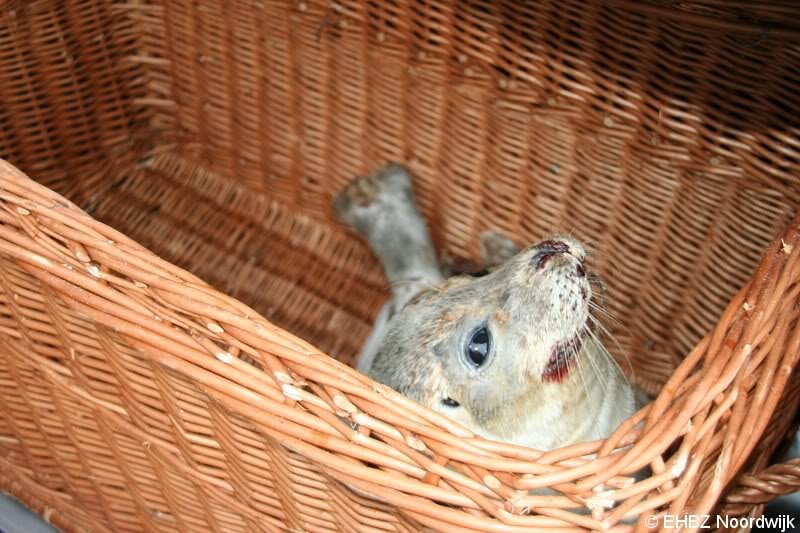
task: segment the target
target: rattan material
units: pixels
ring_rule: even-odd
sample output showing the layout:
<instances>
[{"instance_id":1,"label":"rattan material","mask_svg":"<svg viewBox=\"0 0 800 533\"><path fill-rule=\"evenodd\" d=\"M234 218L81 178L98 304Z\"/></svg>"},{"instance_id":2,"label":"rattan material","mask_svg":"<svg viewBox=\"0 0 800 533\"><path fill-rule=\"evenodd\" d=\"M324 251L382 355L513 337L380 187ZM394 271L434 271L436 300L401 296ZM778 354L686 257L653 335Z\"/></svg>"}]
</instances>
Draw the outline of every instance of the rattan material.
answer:
<instances>
[{"instance_id":1,"label":"rattan material","mask_svg":"<svg viewBox=\"0 0 800 533\"><path fill-rule=\"evenodd\" d=\"M775 496L789 494L797 491L797 487L800 486L800 458L795 458L783 464L776 464L767 469L758 476L749 475L742 478L739 482L740 487L734 492L728 495L726 500L732 504L724 509L728 514L736 515L740 505L748 512L753 503L765 503L769 501Z\"/></svg>"},{"instance_id":2,"label":"rattan material","mask_svg":"<svg viewBox=\"0 0 800 533\"><path fill-rule=\"evenodd\" d=\"M0 155L86 210L95 220L4 164L0 173L0 343L0 483L65 529L126 530L473 531L603 529L628 512L725 510L738 515L759 512L761 503L798 484L783 466L769 467L769 458L790 425L798 400L798 379L789 381L799 344L797 222L788 226L800 197L799 28L766 20L798 9L778 2L728 10L717 1L687 13L683 4L500 2L67 2L2 3L0 23ZM660 396L645 412L645 432L545 454L485 442L362 377L316 350L350 362L387 292L378 266L364 245L334 221L329 199L353 174L370 170L387 159L407 161L415 173L423 209L443 253L475 260L479 232L497 228L524 242L551 231L572 230L590 239L605 279L620 363L629 355L634 379ZM571 498L600 504L618 498L622 507L581 517L562 510ZM627 473L649 463L654 477L628 487ZM547 485L569 496L527 497L522 490ZM606 457L616 443L637 441L622 454ZM576 459L599 449L601 460ZM258 361L263 373L238 358ZM200 278L231 296L213 292Z\"/></svg>"}]
</instances>

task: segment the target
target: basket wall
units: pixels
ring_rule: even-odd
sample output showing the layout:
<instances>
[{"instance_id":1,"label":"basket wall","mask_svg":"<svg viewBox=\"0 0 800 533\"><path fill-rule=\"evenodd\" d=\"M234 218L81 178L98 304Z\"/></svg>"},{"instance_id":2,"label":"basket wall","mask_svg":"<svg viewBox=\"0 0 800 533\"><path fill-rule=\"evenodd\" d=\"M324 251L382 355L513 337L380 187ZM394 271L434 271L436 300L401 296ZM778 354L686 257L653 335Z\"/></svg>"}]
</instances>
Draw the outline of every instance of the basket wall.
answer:
<instances>
[{"instance_id":1,"label":"basket wall","mask_svg":"<svg viewBox=\"0 0 800 533\"><path fill-rule=\"evenodd\" d=\"M329 199L356 173L368 171L388 159L407 162L414 172L422 206L443 253L475 259L480 231L498 228L524 243L551 231L573 231L591 240L599 269L607 280L610 310L625 327L610 323L621 346L609 346L644 387L657 391L680 361L719 320L730 298L749 280L766 245L790 220L800 195L799 46L795 30L755 31L716 14L695 17L668 7L642 13L630 5L497 2L49 2L7 2L0 13L0 156L154 252L247 304L274 323L347 363L357 351L387 291L377 264L363 245L334 221ZM83 318L62 304L47 280L42 286L12 253L4 266L4 418L0 418L0 435L8 435L14 474L2 485L57 509L62 523L119 529L154 528L267 529L281 527L350 530L358 523L386 522L389 530L417 529L421 517L363 499L325 475L332 473L287 450L279 433L264 433L262 422L229 413L234 403L222 403L173 359L141 355L107 320ZM798 392L792 387L751 463L760 472L792 417ZM139 448L155 434L166 444L158 452ZM109 405L80 403L80 389ZM251 495L247 501L233 501L230 490ZM736 509L748 513L758 497ZM14 294L26 298L23 306L13 305ZM99 483L85 472L101 472Z\"/></svg>"}]
</instances>

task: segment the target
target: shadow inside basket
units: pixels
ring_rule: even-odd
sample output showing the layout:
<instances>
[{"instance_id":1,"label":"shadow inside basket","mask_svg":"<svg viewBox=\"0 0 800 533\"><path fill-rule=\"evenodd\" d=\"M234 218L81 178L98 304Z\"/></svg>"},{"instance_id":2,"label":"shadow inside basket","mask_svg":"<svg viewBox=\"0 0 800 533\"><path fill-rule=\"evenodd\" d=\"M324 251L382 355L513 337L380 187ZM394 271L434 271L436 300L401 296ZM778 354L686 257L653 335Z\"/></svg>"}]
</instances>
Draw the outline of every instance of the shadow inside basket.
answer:
<instances>
[{"instance_id":1,"label":"shadow inside basket","mask_svg":"<svg viewBox=\"0 0 800 533\"><path fill-rule=\"evenodd\" d=\"M278 326L310 342L324 352L350 365L371 328L374 317L387 296L388 289L377 261L362 242L347 232L286 209L269 197L216 175L211 169L179 153L163 153L126 168L112 168L113 175L105 175L94 190L80 190L71 198L94 218L122 232L164 259L193 273L217 289L243 302Z\"/></svg>"}]
</instances>

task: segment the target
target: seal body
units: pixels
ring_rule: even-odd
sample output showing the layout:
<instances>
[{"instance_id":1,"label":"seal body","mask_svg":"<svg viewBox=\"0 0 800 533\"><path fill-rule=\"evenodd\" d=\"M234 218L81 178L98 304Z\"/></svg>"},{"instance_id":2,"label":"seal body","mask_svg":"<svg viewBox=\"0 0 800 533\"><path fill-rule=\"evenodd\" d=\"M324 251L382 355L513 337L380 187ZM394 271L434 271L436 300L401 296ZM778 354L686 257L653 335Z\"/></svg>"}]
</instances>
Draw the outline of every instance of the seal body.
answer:
<instances>
[{"instance_id":1,"label":"seal body","mask_svg":"<svg viewBox=\"0 0 800 533\"><path fill-rule=\"evenodd\" d=\"M570 236L554 236L520 250L503 236L491 232L481 236L482 257L491 270L485 275L444 278L426 225L416 206L410 173L402 166L390 165L367 177L357 178L333 200L338 216L365 237L382 262L392 289L392 298L380 311L376 324L359 357L358 369L401 393L457 421L486 438L547 450L583 441L605 438L639 408L641 400L598 339L591 311L592 288L582 244Z\"/></svg>"}]
</instances>

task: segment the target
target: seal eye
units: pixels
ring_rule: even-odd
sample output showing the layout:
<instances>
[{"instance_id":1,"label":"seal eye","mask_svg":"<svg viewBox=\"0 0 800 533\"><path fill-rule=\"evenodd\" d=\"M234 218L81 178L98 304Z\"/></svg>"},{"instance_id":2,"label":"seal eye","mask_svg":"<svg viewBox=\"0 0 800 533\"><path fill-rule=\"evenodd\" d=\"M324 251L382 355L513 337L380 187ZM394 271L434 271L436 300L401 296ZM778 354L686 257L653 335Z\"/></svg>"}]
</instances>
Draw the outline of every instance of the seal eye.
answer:
<instances>
[{"instance_id":1,"label":"seal eye","mask_svg":"<svg viewBox=\"0 0 800 533\"><path fill-rule=\"evenodd\" d=\"M489 335L486 327L482 327L473 333L466 350L466 354L469 360L477 367L479 367L483 365L489 352L490 342Z\"/></svg>"}]
</instances>

